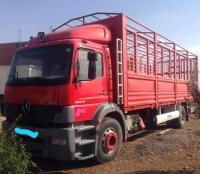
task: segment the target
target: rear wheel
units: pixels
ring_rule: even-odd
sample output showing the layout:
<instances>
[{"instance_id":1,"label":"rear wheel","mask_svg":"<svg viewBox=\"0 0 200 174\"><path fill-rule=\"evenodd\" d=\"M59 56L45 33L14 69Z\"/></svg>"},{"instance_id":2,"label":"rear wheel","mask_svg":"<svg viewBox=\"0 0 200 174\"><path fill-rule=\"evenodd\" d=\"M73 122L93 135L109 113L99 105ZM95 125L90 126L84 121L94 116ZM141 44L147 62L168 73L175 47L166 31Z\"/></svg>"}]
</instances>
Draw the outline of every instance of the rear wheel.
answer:
<instances>
[{"instance_id":1,"label":"rear wheel","mask_svg":"<svg viewBox=\"0 0 200 174\"><path fill-rule=\"evenodd\" d=\"M180 115L179 118L174 119L167 122L167 124L171 127L178 129L179 129L183 128L186 120L187 115L185 110L184 106L180 106L179 113L180 111Z\"/></svg>"},{"instance_id":2,"label":"rear wheel","mask_svg":"<svg viewBox=\"0 0 200 174\"><path fill-rule=\"evenodd\" d=\"M98 133L98 143L96 159L101 163L109 162L110 161L115 158L115 157L121 149L123 136L121 127L118 121L112 118L107 117L107 118L104 119L100 127L100 129Z\"/></svg>"}]
</instances>

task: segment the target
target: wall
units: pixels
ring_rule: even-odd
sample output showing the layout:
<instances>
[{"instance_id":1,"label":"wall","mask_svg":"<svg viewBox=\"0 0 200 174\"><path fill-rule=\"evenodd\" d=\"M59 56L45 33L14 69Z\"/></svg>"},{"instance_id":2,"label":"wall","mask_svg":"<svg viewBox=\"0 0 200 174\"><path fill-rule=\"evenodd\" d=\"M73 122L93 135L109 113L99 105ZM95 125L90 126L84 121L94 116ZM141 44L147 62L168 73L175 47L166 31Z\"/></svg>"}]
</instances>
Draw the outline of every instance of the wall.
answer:
<instances>
[{"instance_id":1,"label":"wall","mask_svg":"<svg viewBox=\"0 0 200 174\"><path fill-rule=\"evenodd\" d=\"M9 71L9 67L11 66L7 65L0 65L0 95L4 94L5 85L7 78L8 73Z\"/></svg>"}]
</instances>

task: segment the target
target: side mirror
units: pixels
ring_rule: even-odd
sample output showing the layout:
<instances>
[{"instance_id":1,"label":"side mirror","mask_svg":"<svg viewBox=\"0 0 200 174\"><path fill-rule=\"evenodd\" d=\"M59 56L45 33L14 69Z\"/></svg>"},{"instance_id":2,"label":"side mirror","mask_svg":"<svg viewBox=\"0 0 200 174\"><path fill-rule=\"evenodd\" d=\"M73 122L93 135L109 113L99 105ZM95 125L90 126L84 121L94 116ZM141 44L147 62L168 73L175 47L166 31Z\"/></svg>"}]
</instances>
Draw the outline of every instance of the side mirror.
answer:
<instances>
[{"instance_id":1,"label":"side mirror","mask_svg":"<svg viewBox=\"0 0 200 174\"><path fill-rule=\"evenodd\" d=\"M92 80L96 78L96 63L97 59L96 54L95 52L88 52L89 67L88 70L88 79Z\"/></svg>"}]
</instances>

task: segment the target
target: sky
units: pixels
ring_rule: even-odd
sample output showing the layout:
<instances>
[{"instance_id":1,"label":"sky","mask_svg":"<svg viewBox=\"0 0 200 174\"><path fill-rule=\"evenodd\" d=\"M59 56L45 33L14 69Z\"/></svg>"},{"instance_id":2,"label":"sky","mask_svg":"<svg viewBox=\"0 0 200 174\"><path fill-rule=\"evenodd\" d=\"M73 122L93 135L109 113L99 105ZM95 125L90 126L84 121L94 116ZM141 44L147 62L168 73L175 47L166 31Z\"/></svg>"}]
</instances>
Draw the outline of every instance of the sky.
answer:
<instances>
[{"instance_id":1,"label":"sky","mask_svg":"<svg viewBox=\"0 0 200 174\"><path fill-rule=\"evenodd\" d=\"M199 55L200 56L200 0L122 0L0 0L0 43L4 43L29 40L30 36L35 36L40 31L49 32L49 28L58 26L69 19L80 16L96 12L122 12L138 21L153 30L165 36L171 40L176 42L182 46Z\"/></svg>"}]
</instances>

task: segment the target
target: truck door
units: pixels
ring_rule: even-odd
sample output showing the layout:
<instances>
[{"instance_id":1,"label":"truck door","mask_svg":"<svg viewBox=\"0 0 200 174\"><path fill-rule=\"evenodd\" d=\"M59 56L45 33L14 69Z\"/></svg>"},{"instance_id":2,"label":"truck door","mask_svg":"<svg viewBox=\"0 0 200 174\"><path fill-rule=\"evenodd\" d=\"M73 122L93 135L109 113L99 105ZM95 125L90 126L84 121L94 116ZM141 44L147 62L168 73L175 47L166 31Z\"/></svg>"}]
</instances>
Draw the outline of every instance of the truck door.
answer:
<instances>
[{"instance_id":1,"label":"truck door","mask_svg":"<svg viewBox=\"0 0 200 174\"><path fill-rule=\"evenodd\" d=\"M98 106L103 103L108 102L108 94L106 70L104 55L104 51L99 49L87 49L79 48L76 53L77 57L76 64L76 68L75 101L75 109L74 107L75 115L75 121L80 121L91 120ZM90 64L91 63L95 63L96 65L96 70L94 78L91 79L90 74L91 69ZM90 62L90 58L87 56L91 53L96 56L95 57L95 62Z\"/></svg>"}]
</instances>

